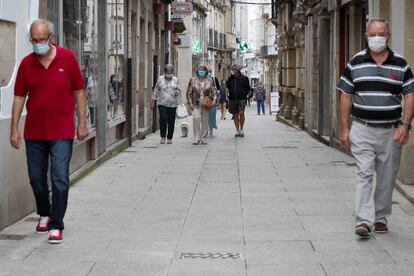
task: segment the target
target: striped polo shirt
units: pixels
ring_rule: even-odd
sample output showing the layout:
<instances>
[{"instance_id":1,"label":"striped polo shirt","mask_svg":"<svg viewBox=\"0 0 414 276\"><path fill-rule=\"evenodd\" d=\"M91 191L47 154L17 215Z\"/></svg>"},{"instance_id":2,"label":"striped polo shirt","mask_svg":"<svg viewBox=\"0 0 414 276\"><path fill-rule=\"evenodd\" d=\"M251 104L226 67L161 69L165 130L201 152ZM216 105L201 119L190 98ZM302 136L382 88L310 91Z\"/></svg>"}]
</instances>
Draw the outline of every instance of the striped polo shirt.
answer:
<instances>
[{"instance_id":1,"label":"striped polo shirt","mask_svg":"<svg viewBox=\"0 0 414 276\"><path fill-rule=\"evenodd\" d=\"M344 73L341 77L337 85L337 89L348 95L352 95L352 106L351 115L363 121L371 123L387 123L400 121L402 118L402 97L414 92L414 80L412 72L409 66L403 57L394 52L389 49L389 54L387 59L382 65L378 65L371 56L368 48L354 55L347 65Z\"/></svg>"}]
</instances>

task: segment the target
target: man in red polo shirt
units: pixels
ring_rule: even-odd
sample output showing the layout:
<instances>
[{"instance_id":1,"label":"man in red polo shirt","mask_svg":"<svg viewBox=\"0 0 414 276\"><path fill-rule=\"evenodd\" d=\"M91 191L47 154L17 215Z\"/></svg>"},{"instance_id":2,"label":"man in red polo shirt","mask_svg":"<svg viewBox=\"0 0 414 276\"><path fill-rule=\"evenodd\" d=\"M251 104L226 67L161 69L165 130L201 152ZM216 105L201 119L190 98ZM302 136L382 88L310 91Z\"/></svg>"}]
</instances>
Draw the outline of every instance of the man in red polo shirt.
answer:
<instances>
[{"instance_id":1,"label":"man in red polo shirt","mask_svg":"<svg viewBox=\"0 0 414 276\"><path fill-rule=\"evenodd\" d=\"M21 137L18 127L20 117L27 97L27 113L24 131L29 179L36 199L37 211L40 217L36 229L38 233L49 233L49 243L62 243L63 220L67 206L69 183L69 166L75 134L75 103L77 108L78 123L77 128L77 139L81 141L88 135L86 116L86 98L84 88L85 84L76 58L72 52L52 44L54 38L53 23L42 19L36 19L30 26L30 41L33 46L33 52L24 58L21 63L18 72L15 87L11 126L10 141L12 147L19 149L21 144ZM47 177L49 165L49 157L51 165L52 199L50 204Z\"/></svg>"}]
</instances>

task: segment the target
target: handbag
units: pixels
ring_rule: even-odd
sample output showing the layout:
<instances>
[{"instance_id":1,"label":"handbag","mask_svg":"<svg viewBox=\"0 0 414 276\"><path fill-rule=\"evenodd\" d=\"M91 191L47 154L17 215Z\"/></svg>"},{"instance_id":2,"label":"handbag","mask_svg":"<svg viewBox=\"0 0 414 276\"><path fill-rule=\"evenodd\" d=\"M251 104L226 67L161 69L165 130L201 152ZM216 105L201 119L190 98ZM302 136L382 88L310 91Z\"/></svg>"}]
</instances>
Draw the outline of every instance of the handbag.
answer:
<instances>
[{"instance_id":1,"label":"handbag","mask_svg":"<svg viewBox=\"0 0 414 276\"><path fill-rule=\"evenodd\" d=\"M182 119L187 117L188 116L188 112L186 106L184 104L180 104L177 106L176 113L177 118Z\"/></svg>"},{"instance_id":2,"label":"handbag","mask_svg":"<svg viewBox=\"0 0 414 276\"><path fill-rule=\"evenodd\" d=\"M204 96L202 104L202 107L206 109L207 110L211 110L213 106L214 106L213 101L209 96Z\"/></svg>"}]
</instances>

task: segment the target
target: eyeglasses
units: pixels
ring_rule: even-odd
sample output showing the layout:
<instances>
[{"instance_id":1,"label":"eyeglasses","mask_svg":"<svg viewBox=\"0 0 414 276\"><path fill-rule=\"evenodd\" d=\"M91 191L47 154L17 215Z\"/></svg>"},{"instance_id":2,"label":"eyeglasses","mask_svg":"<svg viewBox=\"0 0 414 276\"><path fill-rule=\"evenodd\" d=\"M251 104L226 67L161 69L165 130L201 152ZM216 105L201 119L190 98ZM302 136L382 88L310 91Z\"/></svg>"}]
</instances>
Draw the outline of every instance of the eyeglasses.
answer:
<instances>
[{"instance_id":1,"label":"eyeglasses","mask_svg":"<svg viewBox=\"0 0 414 276\"><path fill-rule=\"evenodd\" d=\"M383 37L387 37L388 33L386 32L380 32L376 33L370 32L368 33L368 37L373 37L378 36Z\"/></svg>"},{"instance_id":2,"label":"eyeglasses","mask_svg":"<svg viewBox=\"0 0 414 276\"><path fill-rule=\"evenodd\" d=\"M30 38L29 41L33 44L45 43L46 42L50 39L51 35L51 33L49 33L49 35L45 38Z\"/></svg>"}]
</instances>

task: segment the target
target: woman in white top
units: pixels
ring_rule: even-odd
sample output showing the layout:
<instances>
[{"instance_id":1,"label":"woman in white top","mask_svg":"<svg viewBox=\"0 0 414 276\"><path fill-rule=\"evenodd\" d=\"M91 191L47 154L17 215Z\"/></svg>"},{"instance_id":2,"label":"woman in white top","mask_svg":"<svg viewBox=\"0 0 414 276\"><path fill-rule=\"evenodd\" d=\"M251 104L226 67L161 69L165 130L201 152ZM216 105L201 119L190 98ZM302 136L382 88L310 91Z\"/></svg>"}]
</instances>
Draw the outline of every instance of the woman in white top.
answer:
<instances>
[{"instance_id":1,"label":"woman in white top","mask_svg":"<svg viewBox=\"0 0 414 276\"><path fill-rule=\"evenodd\" d=\"M173 136L175 123L176 113L177 107L181 100L181 91L179 87L179 83L177 78L173 74L173 67L171 64L167 64L164 68L165 74L160 76L157 82L152 95L151 104L151 108L153 109L155 105L155 101L157 101L159 111L159 115L160 133L161 139L160 143L163 144L167 143L171 145Z\"/></svg>"}]
</instances>

